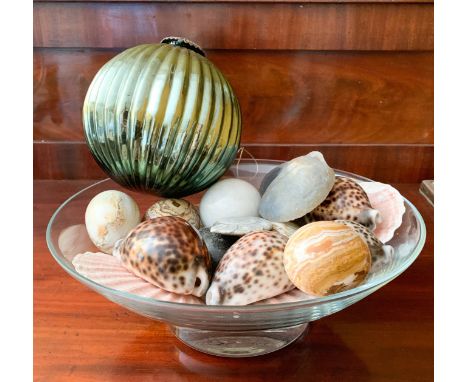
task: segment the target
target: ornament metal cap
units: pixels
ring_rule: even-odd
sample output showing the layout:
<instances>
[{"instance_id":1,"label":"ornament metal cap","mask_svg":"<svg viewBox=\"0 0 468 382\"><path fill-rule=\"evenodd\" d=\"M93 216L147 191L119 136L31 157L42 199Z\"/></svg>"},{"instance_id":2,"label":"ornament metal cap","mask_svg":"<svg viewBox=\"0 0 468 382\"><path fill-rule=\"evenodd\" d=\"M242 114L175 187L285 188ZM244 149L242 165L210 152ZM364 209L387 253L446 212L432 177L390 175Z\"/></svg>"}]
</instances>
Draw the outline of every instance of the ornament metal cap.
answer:
<instances>
[{"instance_id":1,"label":"ornament metal cap","mask_svg":"<svg viewBox=\"0 0 468 382\"><path fill-rule=\"evenodd\" d=\"M193 42L185 38L173 36L169 36L162 39L160 43L165 44L173 45L189 49L203 56L203 57L207 57L205 53L200 46Z\"/></svg>"}]
</instances>

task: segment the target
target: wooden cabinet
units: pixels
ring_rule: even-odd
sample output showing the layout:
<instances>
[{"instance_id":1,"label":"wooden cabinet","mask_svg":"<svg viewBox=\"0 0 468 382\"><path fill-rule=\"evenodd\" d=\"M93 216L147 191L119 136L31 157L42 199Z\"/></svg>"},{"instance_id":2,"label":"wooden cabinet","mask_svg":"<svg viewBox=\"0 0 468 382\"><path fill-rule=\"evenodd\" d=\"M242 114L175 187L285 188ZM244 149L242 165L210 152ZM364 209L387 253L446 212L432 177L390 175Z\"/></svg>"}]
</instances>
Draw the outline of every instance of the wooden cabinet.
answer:
<instances>
[{"instance_id":1,"label":"wooden cabinet","mask_svg":"<svg viewBox=\"0 0 468 382\"><path fill-rule=\"evenodd\" d=\"M38 179L62 178L69 179L105 177L87 151L82 132L81 109L87 88L94 75L104 63L123 49L140 43L155 42L168 35L181 35L197 42L206 49L209 57L229 79L240 101L243 117L242 145L257 157L287 159L314 149L323 150L331 165L383 181L416 182L433 177L433 1L272 1L125 1L35 1L34 7L34 176Z\"/></svg>"}]
</instances>

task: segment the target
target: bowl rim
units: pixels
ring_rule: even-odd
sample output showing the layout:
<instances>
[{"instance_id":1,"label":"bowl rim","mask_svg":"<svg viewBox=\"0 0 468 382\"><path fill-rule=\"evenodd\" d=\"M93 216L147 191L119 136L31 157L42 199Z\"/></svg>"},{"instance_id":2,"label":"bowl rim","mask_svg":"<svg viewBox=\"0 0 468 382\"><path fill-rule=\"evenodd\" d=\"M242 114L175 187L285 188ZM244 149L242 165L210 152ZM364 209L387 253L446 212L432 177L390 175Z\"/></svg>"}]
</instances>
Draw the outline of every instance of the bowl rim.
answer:
<instances>
[{"instance_id":1,"label":"bowl rim","mask_svg":"<svg viewBox=\"0 0 468 382\"><path fill-rule=\"evenodd\" d=\"M411 209L420 227L420 236L414 249L400 265L392 271L354 288L331 295L320 297L312 297L306 300L273 304L253 304L240 306L230 305L214 305L182 303L158 300L150 297L145 297L111 288L98 283L80 274L57 253L52 241L52 225L63 208L75 198L89 189L112 180L110 177L93 183L85 187L66 199L55 211L48 222L46 233L46 240L49 250L56 261L66 272L86 286L129 300L133 300L141 303L148 304L156 308L168 308L174 310L180 310L198 312L204 311L225 313L253 313L288 310L294 308L305 308L347 298L386 284L400 275L416 260L423 248L426 240L426 226L420 213L410 201L403 196L404 201ZM230 167L231 169L237 161L257 163L282 163L287 162L282 160L237 158ZM355 179L374 182L373 180L347 171L334 169L335 174L348 176Z\"/></svg>"}]
</instances>

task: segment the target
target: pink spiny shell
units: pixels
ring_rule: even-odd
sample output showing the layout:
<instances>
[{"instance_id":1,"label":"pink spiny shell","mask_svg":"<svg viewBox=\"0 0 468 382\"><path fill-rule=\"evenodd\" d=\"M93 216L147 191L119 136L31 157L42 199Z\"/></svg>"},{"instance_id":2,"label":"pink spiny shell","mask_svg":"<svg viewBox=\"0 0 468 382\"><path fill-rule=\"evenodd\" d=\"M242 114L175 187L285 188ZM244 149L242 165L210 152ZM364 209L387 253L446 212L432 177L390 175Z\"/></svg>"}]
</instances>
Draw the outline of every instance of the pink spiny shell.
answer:
<instances>
[{"instance_id":1,"label":"pink spiny shell","mask_svg":"<svg viewBox=\"0 0 468 382\"><path fill-rule=\"evenodd\" d=\"M380 213L381 221L377 223L376 229L374 231L375 236L384 243L386 243L391 240L394 235L394 232L399 228L402 223L402 219L405 212L404 200L400 193L393 187L387 184L376 182L361 182L360 185L363 188L367 195L373 208L377 209Z\"/></svg>"},{"instance_id":2,"label":"pink spiny shell","mask_svg":"<svg viewBox=\"0 0 468 382\"><path fill-rule=\"evenodd\" d=\"M165 291L145 281L126 270L121 264L117 257L99 252L95 253L89 252L85 252L75 256L72 262L77 272L95 282L110 288L144 297L158 299L156 300L190 304L203 304L201 300L191 295L181 295Z\"/></svg>"},{"instance_id":3,"label":"pink spiny shell","mask_svg":"<svg viewBox=\"0 0 468 382\"><path fill-rule=\"evenodd\" d=\"M295 302L312 299L317 297L305 293L298 289L294 289L292 290L270 298L259 301L252 305L269 304L275 304Z\"/></svg>"}]
</instances>

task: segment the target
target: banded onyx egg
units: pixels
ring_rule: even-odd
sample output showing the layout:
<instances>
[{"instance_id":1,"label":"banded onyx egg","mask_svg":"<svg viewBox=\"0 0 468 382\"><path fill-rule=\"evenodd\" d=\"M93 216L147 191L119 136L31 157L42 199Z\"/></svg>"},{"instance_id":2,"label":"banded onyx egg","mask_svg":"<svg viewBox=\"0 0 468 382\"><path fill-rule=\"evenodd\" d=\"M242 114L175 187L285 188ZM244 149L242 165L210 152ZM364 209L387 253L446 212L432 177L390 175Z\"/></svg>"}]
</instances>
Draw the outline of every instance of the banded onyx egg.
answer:
<instances>
[{"instance_id":1,"label":"banded onyx egg","mask_svg":"<svg viewBox=\"0 0 468 382\"><path fill-rule=\"evenodd\" d=\"M316 296L323 296L343 291L358 286L366 277L371 267L371 253L366 243L361 236L348 226L332 221L322 221L308 224L302 227L291 236L285 248L283 257L285 270L289 278L296 287L304 292Z\"/></svg>"}]
</instances>

